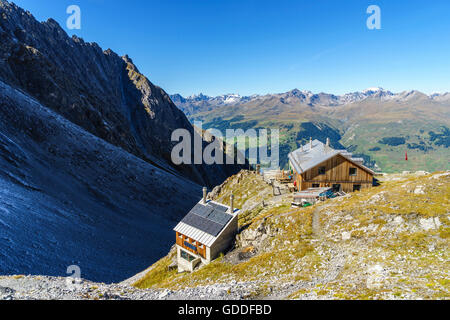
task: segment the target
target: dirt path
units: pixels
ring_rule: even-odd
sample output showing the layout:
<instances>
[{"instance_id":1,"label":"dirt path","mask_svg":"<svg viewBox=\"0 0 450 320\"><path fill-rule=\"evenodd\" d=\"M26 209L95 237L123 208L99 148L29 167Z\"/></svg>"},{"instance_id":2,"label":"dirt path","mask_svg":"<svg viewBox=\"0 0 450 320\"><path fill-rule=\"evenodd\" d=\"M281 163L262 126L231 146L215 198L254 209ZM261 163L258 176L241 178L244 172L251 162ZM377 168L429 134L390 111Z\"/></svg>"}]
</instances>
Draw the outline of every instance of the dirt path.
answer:
<instances>
[{"instance_id":1,"label":"dirt path","mask_svg":"<svg viewBox=\"0 0 450 320\"><path fill-rule=\"evenodd\" d=\"M346 263L346 258L347 254L344 250L340 250L336 248L336 253L331 259L328 264L327 269L324 274L325 276L321 278L316 278L310 281L301 281L293 283L286 283L277 288L275 293L262 298L262 299L275 300L284 300L289 298L293 294L303 289L312 289L321 284L326 286L327 284L336 280L339 276Z\"/></svg>"},{"instance_id":2,"label":"dirt path","mask_svg":"<svg viewBox=\"0 0 450 320\"><path fill-rule=\"evenodd\" d=\"M330 260L327 264L327 269L324 274L324 277L314 279L310 281L302 281L294 283L287 283L277 290L277 293L268 296L267 299L286 299L294 293L302 289L308 289L313 288L319 284L323 284L325 285L330 282L335 281L339 276L346 263L347 257L347 252L336 244L327 241L327 243L332 249L332 256ZM329 205L323 205L325 206L318 207L314 210L312 218L312 231L314 239L322 241L326 241L320 224L321 211Z\"/></svg>"},{"instance_id":3,"label":"dirt path","mask_svg":"<svg viewBox=\"0 0 450 320\"><path fill-rule=\"evenodd\" d=\"M312 221L312 228L313 236L319 239L325 238L323 236L323 231L321 227L321 212L332 204L329 203L318 206L316 204L316 208L313 212Z\"/></svg>"},{"instance_id":4,"label":"dirt path","mask_svg":"<svg viewBox=\"0 0 450 320\"><path fill-rule=\"evenodd\" d=\"M316 208L313 213L312 220L312 232L314 237L318 238L322 238L322 233L320 225L320 209L322 208Z\"/></svg>"}]
</instances>

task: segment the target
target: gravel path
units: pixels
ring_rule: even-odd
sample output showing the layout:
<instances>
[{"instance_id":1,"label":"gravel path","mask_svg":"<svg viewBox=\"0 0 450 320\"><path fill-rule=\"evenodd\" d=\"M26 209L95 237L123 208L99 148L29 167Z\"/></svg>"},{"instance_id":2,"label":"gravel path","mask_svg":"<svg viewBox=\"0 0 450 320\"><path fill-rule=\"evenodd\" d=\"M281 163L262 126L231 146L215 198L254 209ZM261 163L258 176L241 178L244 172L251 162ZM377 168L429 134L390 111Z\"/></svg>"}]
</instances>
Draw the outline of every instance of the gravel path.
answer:
<instances>
[{"instance_id":1,"label":"gravel path","mask_svg":"<svg viewBox=\"0 0 450 320\"><path fill-rule=\"evenodd\" d=\"M310 281L303 281L286 283L282 285L275 291L271 294L267 296L267 299L280 300L289 298L290 295L302 289L314 288L319 284L324 284L324 285L337 279L345 265L347 258L347 252L343 249L333 243L326 243L333 248L333 255L327 265L327 269L323 278L315 278ZM312 220L312 233L316 240L323 241L323 233L320 222L320 216L323 209L330 205L324 205L324 206L316 208L313 213ZM317 296L311 296L311 299L317 299Z\"/></svg>"},{"instance_id":2,"label":"gravel path","mask_svg":"<svg viewBox=\"0 0 450 320\"><path fill-rule=\"evenodd\" d=\"M319 208L316 208L313 213L312 222L312 230L313 234L315 237L319 237L321 236L320 221L320 212Z\"/></svg>"},{"instance_id":3,"label":"gravel path","mask_svg":"<svg viewBox=\"0 0 450 320\"><path fill-rule=\"evenodd\" d=\"M66 278L61 278L42 276L9 276L5 277L0 277L0 300L202 300L206 299L211 300L236 300L250 298L252 297L252 292L260 285L256 282L240 282L232 281L228 284L217 284L174 291L163 289L156 290L152 289L141 290L124 284L110 284L96 283L84 280L79 283L72 283Z\"/></svg>"}]
</instances>

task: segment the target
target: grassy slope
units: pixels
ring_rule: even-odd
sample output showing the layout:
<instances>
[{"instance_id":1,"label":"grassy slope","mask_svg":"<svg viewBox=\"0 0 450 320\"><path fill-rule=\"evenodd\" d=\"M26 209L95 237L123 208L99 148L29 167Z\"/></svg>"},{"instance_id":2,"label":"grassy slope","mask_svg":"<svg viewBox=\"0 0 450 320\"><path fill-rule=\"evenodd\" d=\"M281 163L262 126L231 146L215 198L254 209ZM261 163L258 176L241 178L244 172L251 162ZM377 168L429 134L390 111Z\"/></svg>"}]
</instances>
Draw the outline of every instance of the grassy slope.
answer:
<instances>
[{"instance_id":1,"label":"grassy slope","mask_svg":"<svg viewBox=\"0 0 450 320\"><path fill-rule=\"evenodd\" d=\"M437 122L430 122L408 121L405 120L400 123L395 122L387 123L364 123L351 127L343 136L341 143L346 146L355 146L354 153L367 155L371 157L383 171L389 173L407 170L408 171L426 170L431 172L441 170L446 170L450 169L450 164L448 160L450 156L450 149L442 146L437 146L429 141L429 131L439 132L441 124ZM381 137L406 137L406 143L398 146L392 146L380 143ZM422 142L426 146L431 147L431 150L416 150L408 148L407 144L419 144ZM408 152L408 161L405 161L405 152ZM379 148L381 150L373 150Z\"/></svg>"},{"instance_id":2,"label":"grassy slope","mask_svg":"<svg viewBox=\"0 0 450 320\"><path fill-rule=\"evenodd\" d=\"M450 156L450 151L448 147L436 145L435 141L431 141L429 132L441 133L444 127L450 127L450 109L448 105L433 102L424 96L419 95L417 98L404 102L389 101L383 103L370 99L357 103L348 105L329 114L332 117L343 120L348 119L349 124L341 141L345 146L356 146L354 153L362 153L371 157L383 171L391 173L406 170L410 171L421 170L434 171L450 169L450 164L448 160ZM393 146L379 143L384 137L403 137L406 141L405 145ZM408 144L420 144L430 150L408 149ZM405 151L408 151L409 161L405 161ZM379 148L382 150L370 151L375 148Z\"/></svg>"},{"instance_id":3,"label":"grassy slope","mask_svg":"<svg viewBox=\"0 0 450 320\"><path fill-rule=\"evenodd\" d=\"M331 298L335 299L416 298L450 298L449 268L450 204L450 175L435 180L430 177L400 176L396 180L383 182L380 187L336 199L305 209L294 209L289 206L290 197L272 198L266 185L259 178L245 173L237 184L236 176L228 181L219 197L226 199L233 188L238 205L249 208L243 212L240 225L249 225L247 231L260 227L263 217L267 218L265 223L274 231L271 237L260 244L259 253L250 260L232 265L223 257L191 274L187 273L179 274L175 271L166 271L172 256L167 256L155 264L153 269L135 285L141 288L151 288L162 287L176 289L214 283L229 283L233 280L240 281L260 281L259 289L253 292L253 297L263 297L272 292L276 298ZM426 230L421 227L421 219L439 218L439 228ZM293 290L286 292L279 288L286 283L294 283ZM420 185L426 191L423 195L412 192ZM351 240L343 240L342 235L345 231L351 234ZM264 199L266 206L258 205Z\"/></svg>"}]
</instances>

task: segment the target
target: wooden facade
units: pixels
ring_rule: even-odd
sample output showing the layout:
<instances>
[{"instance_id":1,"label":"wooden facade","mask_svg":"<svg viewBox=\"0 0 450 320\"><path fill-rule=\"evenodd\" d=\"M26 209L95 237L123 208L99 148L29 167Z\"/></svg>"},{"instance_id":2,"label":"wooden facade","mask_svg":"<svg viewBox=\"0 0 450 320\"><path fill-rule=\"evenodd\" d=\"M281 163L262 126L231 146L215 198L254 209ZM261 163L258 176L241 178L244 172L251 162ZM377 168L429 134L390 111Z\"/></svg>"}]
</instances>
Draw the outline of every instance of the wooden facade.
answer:
<instances>
[{"instance_id":1,"label":"wooden facade","mask_svg":"<svg viewBox=\"0 0 450 320\"><path fill-rule=\"evenodd\" d=\"M351 161L347 158L339 154L301 174L296 173L296 181L300 192L309 188L328 187L333 188L337 191L351 192L368 188L373 187L373 173L369 172L365 167Z\"/></svg>"},{"instance_id":2,"label":"wooden facade","mask_svg":"<svg viewBox=\"0 0 450 320\"><path fill-rule=\"evenodd\" d=\"M185 250L192 253L200 255L202 258L206 259L206 246L180 233L176 232L176 244L183 248ZM195 250L191 247L189 245L195 247Z\"/></svg>"}]
</instances>

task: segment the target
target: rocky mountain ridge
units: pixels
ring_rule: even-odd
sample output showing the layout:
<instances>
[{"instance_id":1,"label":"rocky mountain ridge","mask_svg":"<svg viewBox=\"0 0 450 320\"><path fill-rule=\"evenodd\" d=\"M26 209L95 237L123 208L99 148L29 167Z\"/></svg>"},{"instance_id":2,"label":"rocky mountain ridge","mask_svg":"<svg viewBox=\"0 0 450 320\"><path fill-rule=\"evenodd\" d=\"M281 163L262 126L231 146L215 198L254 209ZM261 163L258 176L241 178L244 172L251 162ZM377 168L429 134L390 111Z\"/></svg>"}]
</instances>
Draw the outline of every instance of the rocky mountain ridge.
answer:
<instances>
[{"instance_id":1,"label":"rocky mountain ridge","mask_svg":"<svg viewBox=\"0 0 450 320\"><path fill-rule=\"evenodd\" d=\"M240 166L200 165L174 165L171 161L171 134L176 129L184 129L193 135L197 133L186 117L172 102L164 90L153 84L141 73L128 56L120 57L110 49L103 51L96 43L89 43L75 36L69 37L54 19L40 23L28 12L8 1L0 0L0 275L21 273L66 276L69 265L79 267L83 278L96 281L118 282L136 273L163 255L171 247L173 227L197 200L196 195L201 195L201 185L214 186L241 168ZM209 136L202 139L204 146L212 142Z\"/></svg>"},{"instance_id":2,"label":"rocky mountain ridge","mask_svg":"<svg viewBox=\"0 0 450 320\"><path fill-rule=\"evenodd\" d=\"M415 97L421 96L422 98L441 102L448 102L450 99L450 93L436 93L428 95L416 90L404 91L399 93L395 93L378 87L374 87L360 91L338 95L326 93L315 93L305 90L294 89L285 93L245 96L241 96L238 94L227 94L214 97L202 94L186 97L176 94L170 96L173 101L188 117L198 113L212 110L218 107L238 105L257 100L263 101L275 98L285 103L302 103L311 106L316 106L335 107L362 101L366 99L394 100L404 102Z\"/></svg>"},{"instance_id":3,"label":"rocky mountain ridge","mask_svg":"<svg viewBox=\"0 0 450 320\"><path fill-rule=\"evenodd\" d=\"M164 90L153 84L141 73L128 56L120 57L110 49L104 51L95 43L88 43L74 35L71 39L55 20L51 19L45 22L38 22L30 13L7 1L0 0L0 79L9 84L29 94L40 102L91 133L167 171L183 175L202 185L214 186L239 170L239 166L174 165L171 160L171 151L175 143L171 141L171 133L179 128L188 130L194 136L194 129L186 117L173 103Z\"/></svg>"}]
</instances>

